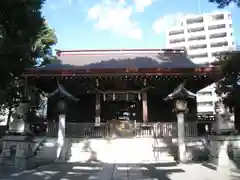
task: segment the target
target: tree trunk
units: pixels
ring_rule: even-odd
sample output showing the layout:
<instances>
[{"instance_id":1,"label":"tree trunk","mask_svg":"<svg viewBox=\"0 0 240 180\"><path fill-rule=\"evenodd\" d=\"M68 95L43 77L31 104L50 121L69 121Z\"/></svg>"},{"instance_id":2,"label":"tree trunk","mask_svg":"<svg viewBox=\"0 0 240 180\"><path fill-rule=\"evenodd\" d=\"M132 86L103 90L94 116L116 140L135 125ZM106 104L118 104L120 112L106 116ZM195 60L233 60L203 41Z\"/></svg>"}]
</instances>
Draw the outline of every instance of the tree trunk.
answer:
<instances>
[{"instance_id":1,"label":"tree trunk","mask_svg":"<svg viewBox=\"0 0 240 180\"><path fill-rule=\"evenodd\" d=\"M239 120L240 116L240 106L239 106L235 108L234 114L235 118L234 116L235 120L234 122L235 124L235 128L239 133L240 131L240 118Z\"/></svg>"}]
</instances>

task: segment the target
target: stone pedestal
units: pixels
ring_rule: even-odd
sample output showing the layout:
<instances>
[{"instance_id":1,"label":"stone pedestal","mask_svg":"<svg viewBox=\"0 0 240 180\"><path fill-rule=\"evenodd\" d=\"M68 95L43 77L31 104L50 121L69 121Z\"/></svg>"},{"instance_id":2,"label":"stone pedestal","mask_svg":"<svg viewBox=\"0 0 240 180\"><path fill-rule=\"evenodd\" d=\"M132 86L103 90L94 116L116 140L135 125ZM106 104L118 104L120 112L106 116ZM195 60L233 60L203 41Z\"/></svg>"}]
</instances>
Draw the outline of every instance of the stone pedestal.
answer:
<instances>
[{"instance_id":1,"label":"stone pedestal","mask_svg":"<svg viewBox=\"0 0 240 180\"><path fill-rule=\"evenodd\" d=\"M210 136L210 162L219 168L225 167L226 168L235 168L236 162L237 161L239 161L240 155L240 148L238 148L240 143L240 136L228 136L212 135L214 136Z\"/></svg>"},{"instance_id":2,"label":"stone pedestal","mask_svg":"<svg viewBox=\"0 0 240 180\"><path fill-rule=\"evenodd\" d=\"M65 159L65 137L66 121L66 115L62 114L59 115L59 120L58 135L58 141L57 139L58 144L57 155L57 160L60 161L64 161Z\"/></svg>"},{"instance_id":3,"label":"stone pedestal","mask_svg":"<svg viewBox=\"0 0 240 180\"><path fill-rule=\"evenodd\" d=\"M187 162L186 153L185 136L184 118L184 113L182 112L178 112L177 114L177 118L178 134L178 148L179 156L179 160L181 163L185 163Z\"/></svg>"},{"instance_id":4,"label":"stone pedestal","mask_svg":"<svg viewBox=\"0 0 240 180\"><path fill-rule=\"evenodd\" d=\"M32 149L34 145L34 142L27 136L14 136L8 135L3 137L3 148L2 152L0 156L0 164L3 165L8 166L12 166L24 168L27 167L27 161L28 157L32 154Z\"/></svg>"}]
</instances>

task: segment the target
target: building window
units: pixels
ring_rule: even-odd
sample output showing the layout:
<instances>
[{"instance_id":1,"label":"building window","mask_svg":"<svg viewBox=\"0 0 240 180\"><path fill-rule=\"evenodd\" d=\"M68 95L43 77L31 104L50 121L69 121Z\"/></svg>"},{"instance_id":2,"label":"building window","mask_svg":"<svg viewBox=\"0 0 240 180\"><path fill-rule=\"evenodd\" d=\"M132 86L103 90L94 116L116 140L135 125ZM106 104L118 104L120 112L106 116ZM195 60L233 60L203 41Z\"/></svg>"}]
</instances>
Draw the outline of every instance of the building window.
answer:
<instances>
[{"instance_id":1,"label":"building window","mask_svg":"<svg viewBox=\"0 0 240 180\"><path fill-rule=\"evenodd\" d=\"M187 29L188 33L201 32L205 30L204 27L197 27L195 28L189 28Z\"/></svg>"},{"instance_id":2,"label":"building window","mask_svg":"<svg viewBox=\"0 0 240 180\"><path fill-rule=\"evenodd\" d=\"M212 30L221 29L225 28L227 26L224 24L219 24L217 25L212 25L208 26L208 30Z\"/></svg>"},{"instance_id":3,"label":"building window","mask_svg":"<svg viewBox=\"0 0 240 180\"><path fill-rule=\"evenodd\" d=\"M191 45L189 46L189 50L192 50L203 49L207 48L207 45L205 44L200 44L198 45Z\"/></svg>"},{"instance_id":4,"label":"building window","mask_svg":"<svg viewBox=\"0 0 240 180\"><path fill-rule=\"evenodd\" d=\"M212 20L223 20L224 18L224 14L216 14L218 15L213 15L212 18Z\"/></svg>"},{"instance_id":5,"label":"building window","mask_svg":"<svg viewBox=\"0 0 240 180\"><path fill-rule=\"evenodd\" d=\"M177 49L183 50L187 49L183 46L181 47L176 47L173 49Z\"/></svg>"},{"instance_id":6,"label":"building window","mask_svg":"<svg viewBox=\"0 0 240 180\"><path fill-rule=\"evenodd\" d=\"M183 42L186 40L183 38L179 39L174 39L170 40L170 41L171 44Z\"/></svg>"},{"instance_id":7,"label":"building window","mask_svg":"<svg viewBox=\"0 0 240 180\"><path fill-rule=\"evenodd\" d=\"M226 40L225 42L211 43L210 46L214 48L215 47L221 47L228 46L228 42Z\"/></svg>"},{"instance_id":8,"label":"building window","mask_svg":"<svg viewBox=\"0 0 240 180\"><path fill-rule=\"evenodd\" d=\"M227 33L225 32L221 33L218 33L212 34L208 37L211 39L219 38L223 38L227 36Z\"/></svg>"},{"instance_id":9,"label":"building window","mask_svg":"<svg viewBox=\"0 0 240 180\"><path fill-rule=\"evenodd\" d=\"M188 38L188 41L201 40L205 40L206 38L205 34L204 36L196 36Z\"/></svg>"},{"instance_id":10,"label":"building window","mask_svg":"<svg viewBox=\"0 0 240 180\"><path fill-rule=\"evenodd\" d=\"M203 23L204 19L203 21L203 17L197 17L195 18L187 19L187 23L186 21L187 25L198 23Z\"/></svg>"},{"instance_id":11,"label":"building window","mask_svg":"<svg viewBox=\"0 0 240 180\"><path fill-rule=\"evenodd\" d=\"M177 31L171 31L167 34L169 34L169 36L176 35L184 34L184 30L178 30L180 31L175 30Z\"/></svg>"},{"instance_id":12,"label":"building window","mask_svg":"<svg viewBox=\"0 0 240 180\"><path fill-rule=\"evenodd\" d=\"M208 92L199 92L196 94L203 96L212 96L212 92L210 91Z\"/></svg>"},{"instance_id":13,"label":"building window","mask_svg":"<svg viewBox=\"0 0 240 180\"><path fill-rule=\"evenodd\" d=\"M212 107L213 106L213 102L211 101L207 102L198 102L197 105L200 106L205 106Z\"/></svg>"},{"instance_id":14,"label":"building window","mask_svg":"<svg viewBox=\"0 0 240 180\"><path fill-rule=\"evenodd\" d=\"M208 53L204 53L202 54L194 55L188 56L192 59L197 58L204 58L208 57Z\"/></svg>"}]
</instances>

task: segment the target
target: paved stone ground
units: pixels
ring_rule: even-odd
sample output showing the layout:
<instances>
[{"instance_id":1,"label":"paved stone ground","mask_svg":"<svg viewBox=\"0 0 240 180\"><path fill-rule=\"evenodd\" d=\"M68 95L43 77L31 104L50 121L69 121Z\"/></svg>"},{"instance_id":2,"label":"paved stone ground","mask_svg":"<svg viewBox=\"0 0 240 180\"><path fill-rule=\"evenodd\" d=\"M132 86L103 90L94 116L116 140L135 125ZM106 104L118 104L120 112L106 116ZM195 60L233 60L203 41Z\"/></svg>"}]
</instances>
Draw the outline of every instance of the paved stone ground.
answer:
<instances>
[{"instance_id":1,"label":"paved stone ground","mask_svg":"<svg viewBox=\"0 0 240 180\"><path fill-rule=\"evenodd\" d=\"M228 170L224 169L218 172L210 169L200 164L175 165L171 164L154 164L156 165L148 164L84 164L80 164L76 163L72 164L68 163L69 164L54 164L40 167L36 169L30 170L25 170L6 168L0 168L0 180L80 180L78 179L85 180L177 180L181 179L198 180L240 180L240 173L238 172L231 171L231 174Z\"/></svg>"}]
</instances>

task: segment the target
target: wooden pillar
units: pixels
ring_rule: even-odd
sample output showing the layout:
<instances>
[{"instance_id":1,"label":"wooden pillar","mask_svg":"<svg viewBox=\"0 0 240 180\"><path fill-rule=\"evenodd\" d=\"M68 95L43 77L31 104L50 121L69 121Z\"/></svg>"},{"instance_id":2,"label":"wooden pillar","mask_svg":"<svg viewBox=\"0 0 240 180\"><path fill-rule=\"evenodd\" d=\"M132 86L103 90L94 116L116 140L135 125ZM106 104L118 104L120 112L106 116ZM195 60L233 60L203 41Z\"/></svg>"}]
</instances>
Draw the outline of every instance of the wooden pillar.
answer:
<instances>
[{"instance_id":1,"label":"wooden pillar","mask_svg":"<svg viewBox=\"0 0 240 180\"><path fill-rule=\"evenodd\" d=\"M101 96L100 93L97 93L96 96L95 111L95 124L96 126L100 126L101 120L101 104L100 100Z\"/></svg>"},{"instance_id":2,"label":"wooden pillar","mask_svg":"<svg viewBox=\"0 0 240 180\"><path fill-rule=\"evenodd\" d=\"M143 117L143 123L147 123L148 121L148 115L147 100L147 92L143 92L142 95L142 103Z\"/></svg>"}]
</instances>

